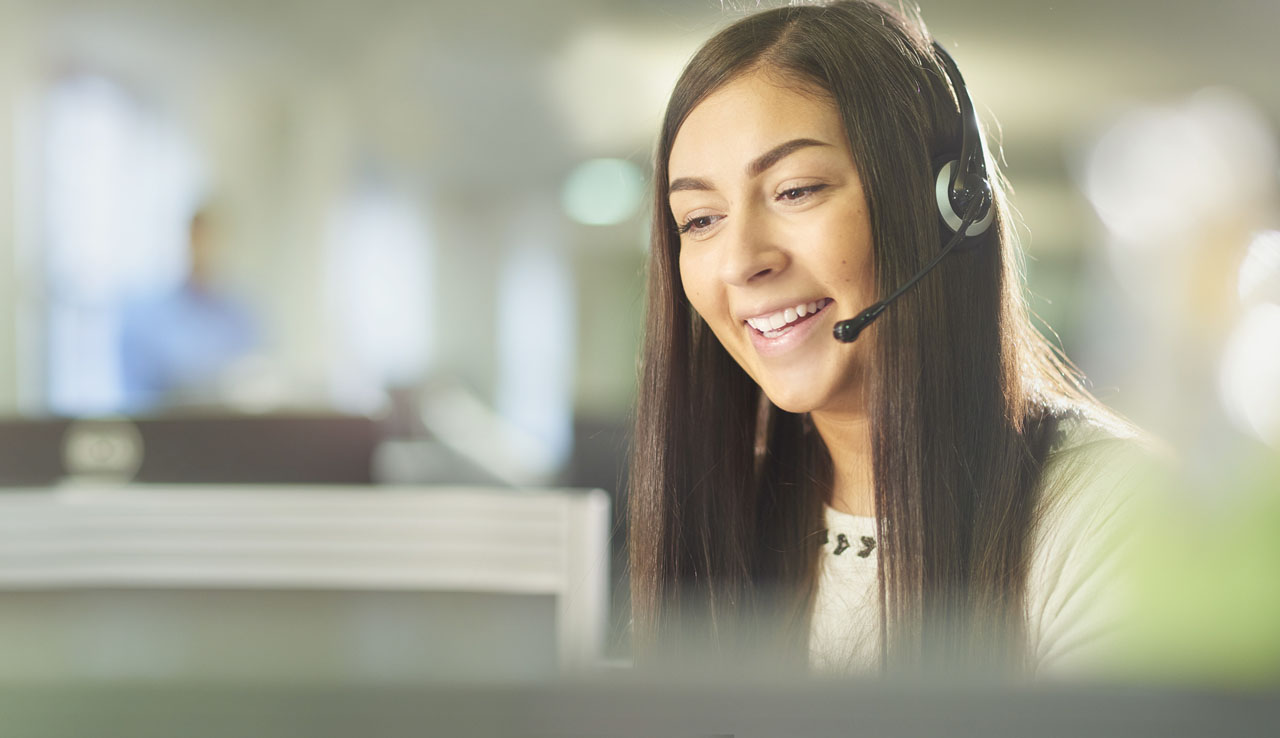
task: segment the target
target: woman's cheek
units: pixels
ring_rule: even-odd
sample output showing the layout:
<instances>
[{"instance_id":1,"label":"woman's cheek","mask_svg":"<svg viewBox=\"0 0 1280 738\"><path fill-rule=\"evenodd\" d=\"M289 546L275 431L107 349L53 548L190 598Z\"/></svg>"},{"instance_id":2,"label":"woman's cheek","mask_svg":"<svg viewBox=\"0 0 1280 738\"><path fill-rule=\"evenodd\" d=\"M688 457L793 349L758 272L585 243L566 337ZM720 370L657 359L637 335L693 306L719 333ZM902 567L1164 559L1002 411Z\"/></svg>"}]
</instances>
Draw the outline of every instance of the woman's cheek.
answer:
<instances>
[{"instance_id":1,"label":"woman's cheek","mask_svg":"<svg viewBox=\"0 0 1280 738\"><path fill-rule=\"evenodd\" d=\"M687 299L695 311L706 321L709 313L708 297L709 293L701 277L705 273L693 259L686 257L682 254L680 263L682 280L685 293Z\"/></svg>"}]
</instances>

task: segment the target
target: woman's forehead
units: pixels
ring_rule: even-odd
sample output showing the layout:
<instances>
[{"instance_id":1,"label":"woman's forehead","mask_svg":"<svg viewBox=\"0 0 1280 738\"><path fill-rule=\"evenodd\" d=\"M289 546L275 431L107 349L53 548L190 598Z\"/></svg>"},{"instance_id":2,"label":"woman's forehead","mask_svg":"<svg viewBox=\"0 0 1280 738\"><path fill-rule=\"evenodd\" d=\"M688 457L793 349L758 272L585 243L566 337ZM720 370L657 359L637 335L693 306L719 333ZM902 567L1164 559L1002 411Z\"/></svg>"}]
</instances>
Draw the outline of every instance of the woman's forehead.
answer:
<instances>
[{"instance_id":1,"label":"woman's forehead","mask_svg":"<svg viewBox=\"0 0 1280 738\"><path fill-rule=\"evenodd\" d=\"M719 88L694 107L675 136L668 164L671 179L687 176L709 175L715 171L741 168L763 153L784 142L797 139L813 139L840 149L847 149L843 123L833 102L806 89L780 81L776 76L757 73L740 77Z\"/></svg>"}]
</instances>

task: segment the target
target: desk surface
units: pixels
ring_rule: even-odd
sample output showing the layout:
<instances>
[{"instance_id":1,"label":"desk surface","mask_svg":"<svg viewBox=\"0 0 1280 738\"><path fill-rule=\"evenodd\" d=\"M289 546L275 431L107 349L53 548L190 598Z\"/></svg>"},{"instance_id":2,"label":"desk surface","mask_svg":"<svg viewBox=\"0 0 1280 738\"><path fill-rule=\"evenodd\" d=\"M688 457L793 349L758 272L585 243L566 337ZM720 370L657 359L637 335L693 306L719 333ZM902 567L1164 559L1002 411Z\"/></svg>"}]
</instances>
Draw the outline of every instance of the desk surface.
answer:
<instances>
[{"instance_id":1,"label":"desk surface","mask_svg":"<svg viewBox=\"0 0 1280 738\"><path fill-rule=\"evenodd\" d=\"M572 682L451 685L105 683L26 686L0 691L0 734L55 736L243 736L477 736L576 736L668 738L702 736L790 738L829 736L988 738L995 736L1075 737L1144 736L1272 736L1280 722L1279 693L1170 690L1094 686L1015 688L962 680L945 684L803 681L743 683L645 682L616 674Z\"/></svg>"}]
</instances>

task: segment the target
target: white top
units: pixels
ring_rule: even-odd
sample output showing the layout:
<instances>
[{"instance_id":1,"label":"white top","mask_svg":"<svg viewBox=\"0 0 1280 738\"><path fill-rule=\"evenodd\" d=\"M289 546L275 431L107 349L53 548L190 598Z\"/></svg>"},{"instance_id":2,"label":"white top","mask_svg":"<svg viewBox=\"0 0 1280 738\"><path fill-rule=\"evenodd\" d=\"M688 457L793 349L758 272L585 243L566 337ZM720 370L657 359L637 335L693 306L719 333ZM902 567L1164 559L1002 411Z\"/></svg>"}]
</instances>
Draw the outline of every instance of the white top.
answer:
<instances>
[{"instance_id":1,"label":"white top","mask_svg":"<svg viewBox=\"0 0 1280 738\"><path fill-rule=\"evenodd\" d=\"M1122 621L1124 588L1117 580L1117 571L1129 530L1120 517L1131 506L1133 476L1145 454L1138 440L1085 420L1066 419L1047 462L1042 482L1041 523L1033 535L1026 596L1027 634L1036 675L1066 675L1088 671L1105 653ZM810 634L809 661L815 671L839 674L870 672L876 667L879 642L879 595L876 575L878 550L874 518L846 514L826 507L827 539L822 547L817 595Z\"/></svg>"}]
</instances>

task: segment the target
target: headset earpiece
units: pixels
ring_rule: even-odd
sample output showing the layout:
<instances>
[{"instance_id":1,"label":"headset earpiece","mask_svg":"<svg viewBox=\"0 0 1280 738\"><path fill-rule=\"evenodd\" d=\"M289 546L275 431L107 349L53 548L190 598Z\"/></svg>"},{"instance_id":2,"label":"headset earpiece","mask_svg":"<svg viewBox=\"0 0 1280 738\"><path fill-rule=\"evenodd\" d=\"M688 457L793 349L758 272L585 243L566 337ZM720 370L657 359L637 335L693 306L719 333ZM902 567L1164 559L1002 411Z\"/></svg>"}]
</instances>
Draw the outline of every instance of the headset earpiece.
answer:
<instances>
[{"instance_id":1,"label":"headset earpiece","mask_svg":"<svg viewBox=\"0 0 1280 738\"><path fill-rule=\"evenodd\" d=\"M977 199L981 201L978 211L963 234L966 240L956 246L955 250L960 251L977 244L977 240L967 240L985 233L993 220L992 193L985 165L985 151L975 110L962 77L954 61L942 46L935 42L933 48L956 96L961 118L961 151L939 157L934 162L936 200L941 220L952 234L960 230L966 214Z\"/></svg>"},{"instance_id":2,"label":"headset earpiece","mask_svg":"<svg viewBox=\"0 0 1280 738\"><path fill-rule=\"evenodd\" d=\"M976 197L985 201L979 208L980 215L976 217L965 232L966 239L982 235L994 220L994 210L991 206L992 193L986 179L972 176L965 177L956 171L959 159L944 157L935 163L935 189L936 201L941 219L951 233L957 232L961 227L966 212ZM959 251L976 242L963 242L955 248ZM954 179L958 188L952 185Z\"/></svg>"}]
</instances>

